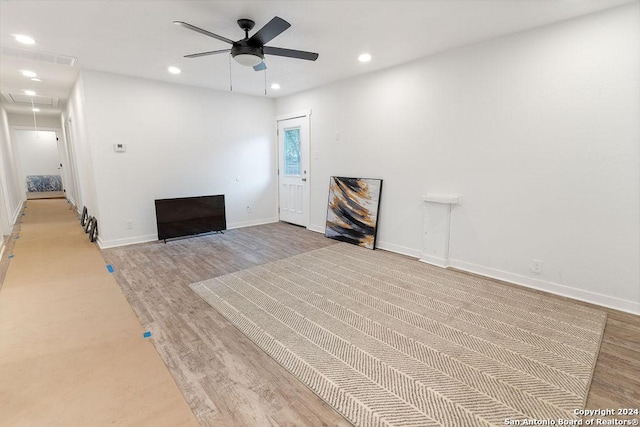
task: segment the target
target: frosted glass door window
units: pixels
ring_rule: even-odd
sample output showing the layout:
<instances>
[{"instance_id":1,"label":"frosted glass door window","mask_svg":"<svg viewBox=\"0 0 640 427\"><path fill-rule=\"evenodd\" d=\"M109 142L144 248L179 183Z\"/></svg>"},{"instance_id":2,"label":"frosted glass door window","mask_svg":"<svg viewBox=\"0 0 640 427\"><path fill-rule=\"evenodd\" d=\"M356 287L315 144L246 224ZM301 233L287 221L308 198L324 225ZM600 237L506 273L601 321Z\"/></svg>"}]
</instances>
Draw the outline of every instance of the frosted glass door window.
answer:
<instances>
[{"instance_id":1,"label":"frosted glass door window","mask_svg":"<svg viewBox=\"0 0 640 427\"><path fill-rule=\"evenodd\" d=\"M284 176L301 176L301 165L300 161L301 157L300 148L300 128L285 129L284 148Z\"/></svg>"}]
</instances>

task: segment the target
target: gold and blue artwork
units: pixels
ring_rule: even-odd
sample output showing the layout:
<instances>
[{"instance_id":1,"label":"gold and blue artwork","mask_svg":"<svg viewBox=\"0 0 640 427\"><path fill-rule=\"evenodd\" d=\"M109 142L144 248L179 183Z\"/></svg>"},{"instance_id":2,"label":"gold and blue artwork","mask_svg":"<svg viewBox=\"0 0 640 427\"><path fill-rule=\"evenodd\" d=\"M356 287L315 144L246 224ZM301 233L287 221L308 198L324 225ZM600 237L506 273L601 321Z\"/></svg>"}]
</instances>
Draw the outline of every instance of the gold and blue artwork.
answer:
<instances>
[{"instance_id":1,"label":"gold and blue artwork","mask_svg":"<svg viewBox=\"0 0 640 427\"><path fill-rule=\"evenodd\" d=\"M364 247L370 249L375 249L375 243L382 185L382 179L358 178L340 177L332 176L330 180L328 206L325 235L330 238Z\"/></svg>"}]
</instances>

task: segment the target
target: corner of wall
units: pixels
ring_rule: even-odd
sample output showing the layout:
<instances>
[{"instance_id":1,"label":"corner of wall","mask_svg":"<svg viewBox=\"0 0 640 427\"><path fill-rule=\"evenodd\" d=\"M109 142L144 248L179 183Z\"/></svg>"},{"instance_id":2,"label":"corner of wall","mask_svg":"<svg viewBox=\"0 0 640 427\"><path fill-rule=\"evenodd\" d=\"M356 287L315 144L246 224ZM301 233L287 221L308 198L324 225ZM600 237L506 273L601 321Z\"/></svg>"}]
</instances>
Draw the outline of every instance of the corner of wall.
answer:
<instances>
[{"instance_id":1,"label":"corner of wall","mask_svg":"<svg viewBox=\"0 0 640 427\"><path fill-rule=\"evenodd\" d=\"M16 167L16 160L15 151L10 131L7 112L1 105L0 108L0 192L2 196L2 205L0 208L4 210L0 216L3 223L0 229L3 233L10 233L12 227L16 220L23 203L26 196L20 192L20 182Z\"/></svg>"}]
</instances>

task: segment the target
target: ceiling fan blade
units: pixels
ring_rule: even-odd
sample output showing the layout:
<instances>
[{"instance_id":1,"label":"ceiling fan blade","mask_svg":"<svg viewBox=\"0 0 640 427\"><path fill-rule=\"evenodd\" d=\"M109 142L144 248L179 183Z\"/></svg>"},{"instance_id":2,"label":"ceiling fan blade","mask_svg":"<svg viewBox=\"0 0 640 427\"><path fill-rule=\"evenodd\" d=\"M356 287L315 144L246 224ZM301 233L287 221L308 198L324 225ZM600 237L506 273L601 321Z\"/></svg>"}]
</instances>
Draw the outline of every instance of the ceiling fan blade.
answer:
<instances>
[{"instance_id":1,"label":"ceiling fan blade","mask_svg":"<svg viewBox=\"0 0 640 427\"><path fill-rule=\"evenodd\" d=\"M263 46L270 41L276 37L292 25L280 17L275 16L265 25L257 32L250 37L248 41L250 45L256 45Z\"/></svg>"},{"instance_id":2,"label":"ceiling fan blade","mask_svg":"<svg viewBox=\"0 0 640 427\"><path fill-rule=\"evenodd\" d=\"M183 27L197 32L202 34L219 40L230 44L234 44L234 41L219 35L210 32L182 21L173 21L174 24L179 25Z\"/></svg>"},{"instance_id":3,"label":"ceiling fan blade","mask_svg":"<svg viewBox=\"0 0 640 427\"><path fill-rule=\"evenodd\" d=\"M192 54L186 55L183 57L188 58L193 58L211 55L222 53L228 53L232 50L230 49L223 49L225 50L220 50L210 51Z\"/></svg>"},{"instance_id":4,"label":"ceiling fan blade","mask_svg":"<svg viewBox=\"0 0 640 427\"><path fill-rule=\"evenodd\" d=\"M266 63L262 62L252 68L256 71L261 71L267 69Z\"/></svg>"},{"instance_id":5,"label":"ceiling fan blade","mask_svg":"<svg viewBox=\"0 0 640 427\"><path fill-rule=\"evenodd\" d=\"M318 53L296 50L281 48L265 46L263 48L263 53L273 55L294 58L298 59L302 59L314 61L319 57Z\"/></svg>"}]
</instances>

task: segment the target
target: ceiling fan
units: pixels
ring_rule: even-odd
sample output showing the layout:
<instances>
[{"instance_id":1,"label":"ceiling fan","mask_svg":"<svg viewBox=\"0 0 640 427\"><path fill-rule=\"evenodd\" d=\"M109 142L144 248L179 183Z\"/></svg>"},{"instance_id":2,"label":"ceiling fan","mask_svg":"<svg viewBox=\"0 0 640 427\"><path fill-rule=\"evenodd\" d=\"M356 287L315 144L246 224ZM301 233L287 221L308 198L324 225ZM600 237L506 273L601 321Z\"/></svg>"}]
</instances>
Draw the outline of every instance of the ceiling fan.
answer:
<instances>
[{"instance_id":1,"label":"ceiling fan","mask_svg":"<svg viewBox=\"0 0 640 427\"><path fill-rule=\"evenodd\" d=\"M249 38L249 32L255 25L255 21L248 19L238 19L237 22L240 27L245 33L245 38L237 41L234 41L227 38L210 32L182 21L174 21L175 24L227 43L233 46L229 49L217 50L185 55L185 58L192 58L223 53L230 53L236 62L242 65L253 67L257 72L266 69L264 61L264 54L315 61L320 54L311 52L267 46L264 45L292 26L288 22L281 18L276 16Z\"/></svg>"}]
</instances>

